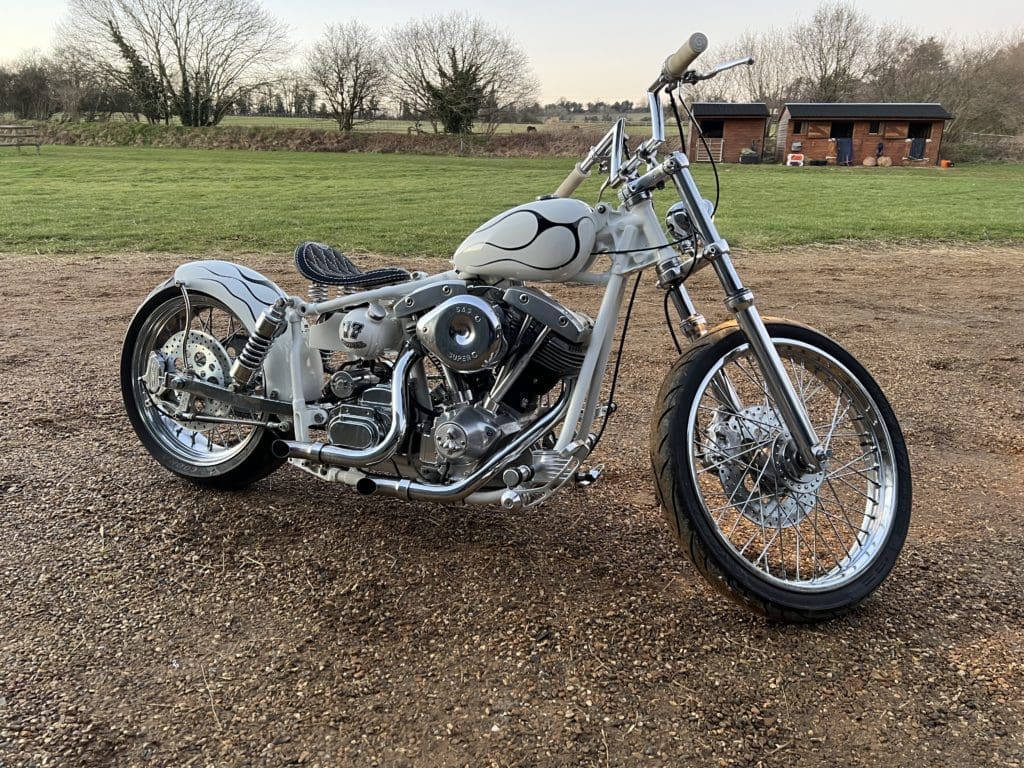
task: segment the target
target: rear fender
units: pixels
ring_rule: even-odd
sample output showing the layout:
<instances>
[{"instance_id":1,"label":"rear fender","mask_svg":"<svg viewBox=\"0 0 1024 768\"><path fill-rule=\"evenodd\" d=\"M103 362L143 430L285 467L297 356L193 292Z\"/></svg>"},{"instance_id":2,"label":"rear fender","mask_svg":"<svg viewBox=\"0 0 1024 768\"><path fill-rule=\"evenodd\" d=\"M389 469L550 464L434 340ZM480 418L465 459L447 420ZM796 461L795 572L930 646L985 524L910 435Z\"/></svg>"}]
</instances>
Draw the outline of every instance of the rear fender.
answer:
<instances>
[{"instance_id":1,"label":"rear fender","mask_svg":"<svg viewBox=\"0 0 1024 768\"><path fill-rule=\"evenodd\" d=\"M279 298L287 298L287 294L274 283L254 270L233 263L217 260L204 260L183 264L176 269L172 282L186 286L188 290L204 293L222 302L242 321L248 331L252 334L260 314ZM290 400L292 396L290 365L292 342L290 334L287 330L276 338L264 362L264 372L267 394L279 399ZM308 401L320 398L323 375L322 361L318 352L303 344L301 358L303 397Z\"/></svg>"}]
</instances>

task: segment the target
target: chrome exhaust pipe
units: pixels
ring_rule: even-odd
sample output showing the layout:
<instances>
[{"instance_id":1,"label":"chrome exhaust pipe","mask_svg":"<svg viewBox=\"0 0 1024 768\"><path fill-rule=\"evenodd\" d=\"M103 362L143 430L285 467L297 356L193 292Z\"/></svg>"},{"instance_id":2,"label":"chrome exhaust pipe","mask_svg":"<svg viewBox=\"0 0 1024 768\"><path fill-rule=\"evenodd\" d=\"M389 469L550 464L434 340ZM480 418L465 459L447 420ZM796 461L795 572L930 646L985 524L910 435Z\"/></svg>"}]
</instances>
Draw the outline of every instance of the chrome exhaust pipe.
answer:
<instances>
[{"instance_id":1,"label":"chrome exhaust pipe","mask_svg":"<svg viewBox=\"0 0 1024 768\"><path fill-rule=\"evenodd\" d=\"M507 447L487 460L481 467L461 481L448 485L433 485L415 482L406 479L398 480L383 478L367 477L360 479L356 489L363 495L379 494L406 500L445 502L461 501L485 484L500 469L552 429L564 415L567 410L572 389L566 388L554 406L534 424L515 438Z\"/></svg>"},{"instance_id":2,"label":"chrome exhaust pipe","mask_svg":"<svg viewBox=\"0 0 1024 768\"><path fill-rule=\"evenodd\" d=\"M348 449L318 442L311 443L283 440L273 441L272 451L277 458L302 459L331 466L346 467L361 467L373 465L391 458L398 448L408 429L408 411L405 394L409 368L420 358L416 351L408 350L397 359L392 374L391 425L389 431L378 445L365 449Z\"/></svg>"}]
</instances>

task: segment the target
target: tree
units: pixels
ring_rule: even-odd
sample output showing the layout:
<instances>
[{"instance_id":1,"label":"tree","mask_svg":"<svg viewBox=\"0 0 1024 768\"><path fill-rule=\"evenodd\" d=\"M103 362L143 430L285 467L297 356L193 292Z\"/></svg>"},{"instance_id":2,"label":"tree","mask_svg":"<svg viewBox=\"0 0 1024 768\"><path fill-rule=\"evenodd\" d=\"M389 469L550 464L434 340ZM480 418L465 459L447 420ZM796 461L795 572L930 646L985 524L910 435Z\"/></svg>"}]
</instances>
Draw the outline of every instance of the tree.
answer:
<instances>
[{"instance_id":1,"label":"tree","mask_svg":"<svg viewBox=\"0 0 1024 768\"><path fill-rule=\"evenodd\" d=\"M154 74L166 95L171 111L179 116L184 125L205 126L218 124L235 101L263 78L271 63L278 59L284 47L284 26L264 10L256 0L70 0L71 16L62 31L62 37L89 47L110 67L117 69L116 62L125 58L125 50L112 37L112 28L116 28L124 44L136 54L140 63Z\"/></svg>"},{"instance_id":2,"label":"tree","mask_svg":"<svg viewBox=\"0 0 1024 768\"><path fill-rule=\"evenodd\" d=\"M853 99L860 81L864 74L866 57L872 40L873 26L868 17L850 2L837 1L820 4L809 21L794 30L799 97L811 101L835 102Z\"/></svg>"},{"instance_id":3,"label":"tree","mask_svg":"<svg viewBox=\"0 0 1024 768\"><path fill-rule=\"evenodd\" d=\"M896 101L928 102L941 101L952 76L951 62L947 54L946 43L934 37L920 39L916 33L900 26L888 25L877 29L875 34L876 42L871 53L863 86L862 97L867 100L887 102Z\"/></svg>"},{"instance_id":4,"label":"tree","mask_svg":"<svg viewBox=\"0 0 1024 768\"><path fill-rule=\"evenodd\" d=\"M51 92L62 114L62 121L77 121L84 111L91 111L99 101L104 101L105 94L99 93L103 88L102 78L88 63L88 59L75 50L60 46L52 53L48 64Z\"/></svg>"},{"instance_id":5,"label":"tree","mask_svg":"<svg viewBox=\"0 0 1024 768\"><path fill-rule=\"evenodd\" d=\"M527 57L513 39L478 18L460 12L411 22L390 32L384 46L391 68L391 95L396 102L404 103L414 116L429 119L436 127L446 124L442 114L453 115L448 110L460 103L467 112L456 121L447 125L466 131L481 122L489 134L516 108L533 101L538 86L529 69Z\"/></svg>"},{"instance_id":6,"label":"tree","mask_svg":"<svg viewBox=\"0 0 1024 768\"><path fill-rule=\"evenodd\" d=\"M285 112L289 115L298 117L307 114L311 114L312 110L309 106L310 99L315 102L316 96L310 80L304 72L289 69L285 69L278 73L275 80L284 104Z\"/></svg>"},{"instance_id":7,"label":"tree","mask_svg":"<svg viewBox=\"0 0 1024 768\"><path fill-rule=\"evenodd\" d=\"M7 80L4 97L6 109L13 112L19 119L48 120L57 110L57 104L53 94L50 62L36 51L30 51L23 55L16 63L11 77Z\"/></svg>"},{"instance_id":8,"label":"tree","mask_svg":"<svg viewBox=\"0 0 1024 768\"><path fill-rule=\"evenodd\" d=\"M561 96L556 103L556 106L568 114L575 114L583 111L583 103L568 100Z\"/></svg>"},{"instance_id":9,"label":"tree","mask_svg":"<svg viewBox=\"0 0 1024 768\"><path fill-rule=\"evenodd\" d=\"M447 69L443 65L438 65L436 83L427 83L427 89L430 99L430 113L443 125L445 133L463 134L470 133L476 117L484 103L487 95L481 82L479 64L460 62L454 47L449 49L449 65Z\"/></svg>"},{"instance_id":10,"label":"tree","mask_svg":"<svg viewBox=\"0 0 1024 768\"><path fill-rule=\"evenodd\" d=\"M795 79L794 64L796 57L796 41L786 32L776 29L769 29L757 33L745 32L729 49L725 59L736 59L751 56L756 60L754 66L744 66L731 70L718 78L721 88L738 101L765 103L773 114L780 114L791 93L791 86Z\"/></svg>"},{"instance_id":11,"label":"tree","mask_svg":"<svg viewBox=\"0 0 1024 768\"><path fill-rule=\"evenodd\" d=\"M144 63L136 50L126 42L118 27L111 20L108 25L112 40L117 46L128 69L119 79L124 88L130 96L133 110L143 115L151 123L168 122L170 115L168 94L160 80L149 66Z\"/></svg>"},{"instance_id":12,"label":"tree","mask_svg":"<svg viewBox=\"0 0 1024 768\"><path fill-rule=\"evenodd\" d=\"M308 51L305 58L305 67L308 76L328 106L329 113L343 131L351 131L358 115L383 92L388 76L383 60L381 44L374 32L358 21L353 20L343 24L329 25L322 36Z\"/></svg>"},{"instance_id":13,"label":"tree","mask_svg":"<svg viewBox=\"0 0 1024 768\"><path fill-rule=\"evenodd\" d=\"M959 140L969 133L1017 135L1024 133L1024 90L1019 85L1024 82L1024 32L1018 31L1007 36L978 40L972 45L963 45L951 58L950 75L943 89L942 102L956 117L948 134L952 140Z\"/></svg>"}]
</instances>

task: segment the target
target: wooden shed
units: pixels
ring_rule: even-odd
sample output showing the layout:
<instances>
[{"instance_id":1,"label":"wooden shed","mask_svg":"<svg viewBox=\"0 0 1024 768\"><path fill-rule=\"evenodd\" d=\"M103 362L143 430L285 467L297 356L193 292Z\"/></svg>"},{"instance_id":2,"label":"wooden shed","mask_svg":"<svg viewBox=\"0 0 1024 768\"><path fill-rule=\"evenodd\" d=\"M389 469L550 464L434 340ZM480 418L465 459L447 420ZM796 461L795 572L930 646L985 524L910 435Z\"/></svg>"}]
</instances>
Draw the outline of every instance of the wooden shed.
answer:
<instances>
[{"instance_id":1,"label":"wooden shed","mask_svg":"<svg viewBox=\"0 0 1024 768\"><path fill-rule=\"evenodd\" d=\"M708 146L707 150L700 140L696 126L691 125L687 154L691 160L733 163L739 162L743 149L752 149L757 153L753 156L759 161L764 149L769 115L767 105L760 103L724 103L698 102L690 105L694 121L698 124Z\"/></svg>"},{"instance_id":2,"label":"wooden shed","mask_svg":"<svg viewBox=\"0 0 1024 768\"><path fill-rule=\"evenodd\" d=\"M946 122L954 117L938 103L789 103L780 117L777 135L777 153L779 161L784 162L791 153L804 155L804 163L822 163L848 165L862 165L865 158L889 158L893 165L936 165L940 158L942 138Z\"/></svg>"}]
</instances>

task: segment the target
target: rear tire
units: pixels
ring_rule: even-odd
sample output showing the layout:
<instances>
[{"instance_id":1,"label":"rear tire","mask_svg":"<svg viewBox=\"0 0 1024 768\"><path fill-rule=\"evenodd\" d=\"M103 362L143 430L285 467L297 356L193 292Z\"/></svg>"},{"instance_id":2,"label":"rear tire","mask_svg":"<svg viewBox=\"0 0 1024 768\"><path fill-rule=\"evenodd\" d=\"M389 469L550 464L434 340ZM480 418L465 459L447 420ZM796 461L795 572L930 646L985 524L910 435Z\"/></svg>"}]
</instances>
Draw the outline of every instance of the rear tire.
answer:
<instances>
[{"instance_id":1,"label":"rear tire","mask_svg":"<svg viewBox=\"0 0 1024 768\"><path fill-rule=\"evenodd\" d=\"M179 289L170 287L155 294L138 310L129 327L123 346L120 367L122 395L129 420L146 450L166 469L197 484L220 490L239 490L269 475L285 462L272 454L271 445L280 436L263 427L220 425L176 420L170 416L183 408L185 395L169 390L154 394L143 380L153 352L172 358L177 354L179 370L186 350L193 363L200 362L209 381L225 386L230 381L229 366L249 336L244 325L226 306L211 296L196 292L189 292L193 321L190 345L182 345L185 326L185 304ZM259 420L263 414L237 413L229 405L193 397L190 407L195 409L197 401L205 413Z\"/></svg>"},{"instance_id":2,"label":"rear tire","mask_svg":"<svg viewBox=\"0 0 1024 768\"><path fill-rule=\"evenodd\" d=\"M834 454L820 474L805 473L794 459L794 447L765 387L744 335L733 322L719 328L688 349L672 367L662 386L651 434L651 455L658 496L671 530L687 556L714 587L732 599L765 616L786 622L811 622L831 619L850 611L879 586L892 569L906 537L911 511L911 475L905 444L891 407L870 374L839 344L806 326L781 321L765 323L820 439Z\"/></svg>"}]
</instances>

